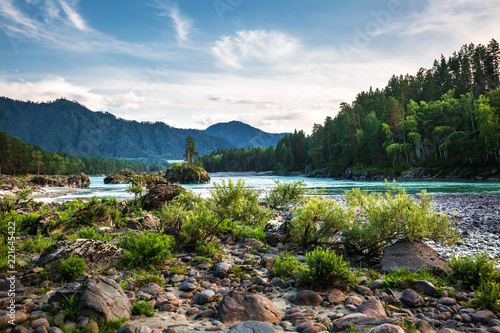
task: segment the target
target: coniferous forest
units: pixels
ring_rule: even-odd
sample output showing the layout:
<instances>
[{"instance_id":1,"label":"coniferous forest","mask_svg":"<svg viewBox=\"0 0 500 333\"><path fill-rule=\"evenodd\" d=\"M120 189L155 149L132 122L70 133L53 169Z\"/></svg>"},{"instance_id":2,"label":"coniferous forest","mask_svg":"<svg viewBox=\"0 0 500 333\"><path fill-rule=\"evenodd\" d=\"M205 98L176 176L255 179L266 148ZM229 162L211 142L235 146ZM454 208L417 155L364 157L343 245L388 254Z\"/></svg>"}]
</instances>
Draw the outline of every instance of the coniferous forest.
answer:
<instances>
[{"instance_id":1,"label":"coniferous forest","mask_svg":"<svg viewBox=\"0 0 500 333\"><path fill-rule=\"evenodd\" d=\"M20 140L10 136L3 132L0 132L0 174L19 175L31 174L50 175L71 175L82 172L92 175L101 174L113 174L125 168L138 172L144 172L164 170L169 167L166 161L162 163L150 164L135 160L116 159L104 157L75 157L63 152L52 153L42 150L39 146L28 144Z\"/></svg>"},{"instance_id":2,"label":"coniferous forest","mask_svg":"<svg viewBox=\"0 0 500 333\"><path fill-rule=\"evenodd\" d=\"M392 76L385 88L361 92L351 104L342 103L338 114L334 117L327 117L323 124L315 124L310 135L306 136L302 130L281 138L276 147L224 150L219 150L199 159L208 171L255 171L274 170L279 172L325 170L339 174L350 168L364 172L382 173L387 172L396 173L412 170L425 169L442 174L453 174L458 171L474 174L497 169L500 164L500 46L493 38L487 45L466 45L447 58L442 55L430 69L420 69L416 75Z\"/></svg>"}]
</instances>

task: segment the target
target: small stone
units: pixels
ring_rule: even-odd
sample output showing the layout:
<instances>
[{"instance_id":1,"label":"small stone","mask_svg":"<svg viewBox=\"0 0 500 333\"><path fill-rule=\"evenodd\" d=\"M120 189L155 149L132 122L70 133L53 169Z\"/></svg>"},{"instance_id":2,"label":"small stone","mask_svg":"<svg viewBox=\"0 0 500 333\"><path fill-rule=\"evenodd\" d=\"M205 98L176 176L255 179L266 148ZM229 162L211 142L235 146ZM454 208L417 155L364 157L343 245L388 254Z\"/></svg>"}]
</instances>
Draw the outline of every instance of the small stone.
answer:
<instances>
[{"instance_id":1,"label":"small stone","mask_svg":"<svg viewBox=\"0 0 500 333\"><path fill-rule=\"evenodd\" d=\"M179 290L189 292L194 290L198 288L197 282L195 278L194 277L190 277L182 282L180 286L179 284Z\"/></svg>"},{"instance_id":2,"label":"small stone","mask_svg":"<svg viewBox=\"0 0 500 333\"><path fill-rule=\"evenodd\" d=\"M39 328L37 327L42 327L42 326L47 328L47 330L50 326L50 324L48 320L44 318L42 318L40 319L35 320L31 323L31 327L34 329Z\"/></svg>"},{"instance_id":3,"label":"small stone","mask_svg":"<svg viewBox=\"0 0 500 333\"><path fill-rule=\"evenodd\" d=\"M404 333L405 331L400 327L396 325L386 323L375 327L369 332L378 333Z\"/></svg>"},{"instance_id":4,"label":"small stone","mask_svg":"<svg viewBox=\"0 0 500 333\"><path fill-rule=\"evenodd\" d=\"M417 292L418 291L423 292L423 294L428 296L432 296L437 293L437 289L432 283L425 280L417 280L415 284L415 288Z\"/></svg>"},{"instance_id":5,"label":"small stone","mask_svg":"<svg viewBox=\"0 0 500 333\"><path fill-rule=\"evenodd\" d=\"M294 303L300 305L320 305L323 301L322 297L317 293L313 291L309 290L302 290L298 293L297 293L294 299Z\"/></svg>"},{"instance_id":6,"label":"small stone","mask_svg":"<svg viewBox=\"0 0 500 333\"><path fill-rule=\"evenodd\" d=\"M404 304L410 307L420 307L424 305L425 304L425 300L417 293L414 290L410 289L406 289L402 292L401 296L400 301Z\"/></svg>"},{"instance_id":7,"label":"small stone","mask_svg":"<svg viewBox=\"0 0 500 333\"><path fill-rule=\"evenodd\" d=\"M487 310L481 310L472 314L472 318L474 322L479 322L483 324L487 324L490 320L494 319L498 319L491 311Z\"/></svg>"},{"instance_id":8,"label":"small stone","mask_svg":"<svg viewBox=\"0 0 500 333\"><path fill-rule=\"evenodd\" d=\"M196 299L196 303L202 305L203 305L213 300L215 296L215 292L212 290L205 290L199 294L198 295Z\"/></svg>"}]
</instances>

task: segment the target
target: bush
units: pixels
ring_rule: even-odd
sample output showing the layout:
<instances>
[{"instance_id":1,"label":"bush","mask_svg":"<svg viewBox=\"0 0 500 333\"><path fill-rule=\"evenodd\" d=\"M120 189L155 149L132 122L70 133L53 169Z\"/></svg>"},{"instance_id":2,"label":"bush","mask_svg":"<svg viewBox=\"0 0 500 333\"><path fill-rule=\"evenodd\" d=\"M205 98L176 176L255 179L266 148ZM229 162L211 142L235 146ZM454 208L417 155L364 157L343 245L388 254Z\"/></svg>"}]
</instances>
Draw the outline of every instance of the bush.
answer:
<instances>
[{"instance_id":1,"label":"bush","mask_svg":"<svg viewBox=\"0 0 500 333\"><path fill-rule=\"evenodd\" d=\"M321 287L332 287L342 289L347 289L355 284L357 281L356 275L352 273L348 267L348 262L344 260L342 255L337 256L334 251L327 249L317 248L313 251L306 254L306 265L300 265L298 273L298 278L303 284Z\"/></svg>"},{"instance_id":2,"label":"bush","mask_svg":"<svg viewBox=\"0 0 500 333\"><path fill-rule=\"evenodd\" d=\"M490 260L487 253L481 253L472 258L467 256L459 257L453 256L448 262L452 270L450 277L451 282L456 285L461 287L474 289L480 286L483 282L492 281L500 282L500 274L495 267L495 262Z\"/></svg>"},{"instance_id":3,"label":"bush","mask_svg":"<svg viewBox=\"0 0 500 333\"><path fill-rule=\"evenodd\" d=\"M138 301L133 304L132 315L140 315L144 314L148 317L154 317L155 315L152 305L147 302L148 301L143 300L142 301Z\"/></svg>"},{"instance_id":4,"label":"bush","mask_svg":"<svg viewBox=\"0 0 500 333\"><path fill-rule=\"evenodd\" d=\"M166 235L149 232L142 232L138 234L132 233L127 234L117 245L125 250L122 261L122 263L131 267L137 267L162 266L167 258L170 256L170 251L172 247L173 243L172 237Z\"/></svg>"},{"instance_id":5,"label":"bush","mask_svg":"<svg viewBox=\"0 0 500 333\"><path fill-rule=\"evenodd\" d=\"M64 279L72 279L81 276L87 268L88 268L84 258L78 257L72 255L72 256L65 260L62 260L59 268L58 269Z\"/></svg>"},{"instance_id":6,"label":"bush","mask_svg":"<svg viewBox=\"0 0 500 333\"><path fill-rule=\"evenodd\" d=\"M281 208L286 208L290 205L294 205L298 204L303 201L306 190L306 185L304 181L300 180L293 182L280 182L279 180L275 180L275 186L267 193L264 201L268 204L270 208L274 209Z\"/></svg>"},{"instance_id":7,"label":"bush","mask_svg":"<svg viewBox=\"0 0 500 333\"><path fill-rule=\"evenodd\" d=\"M499 304L500 294L500 284L496 282L488 281L483 281L475 291L475 295L476 297L469 302L467 306L478 309L488 309L492 311L497 312L500 308Z\"/></svg>"},{"instance_id":8,"label":"bush","mask_svg":"<svg viewBox=\"0 0 500 333\"><path fill-rule=\"evenodd\" d=\"M225 221L219 219L211 209L207 205L206 201L199 196L189 191L180 194L177 198L168 203L162 210L160 214L164 224L165 231L172 235L175 240L175 244L177 248L195 249L200 245L208 243L216 236L220 234Z\"/></svg>"},{"instance_id":9,"label":"bush","mask_svg":"<svg viewBox=\"0 0 500 333\"><path fill-rule=\"evenodd\" d=\"M100 219L101 219L107 216L111 217L113 224L117 225L121 220L121 214L115 209L111 207L105 200L102 201L94 197L85 205L85 207L77 211L74 215L76 219L71 223L78 226L82 225L91 226Z\"/></svg>"},{"instance_id":10,"label":"bush","mask_svg":"<svg viewBox=\"0 0 500 333\"><path fill-rule=\"evenodd\" d=\"M286 252L280 254L275 257L271 273L273 276L282 278L283 279L291 278L295 279L297 275L298 270L300 266L300 264L291 253Z\"/></svg>"},{"instance_id":11,"label":"bush","mask_svg":"<svg viewBox=\"0 0 500 333\"><path fill-rule=\"evenodd\" d=\"M323 197L312 197L307 200L305 204L296 208L293 213L294 217L290 224L290 231L294 240L306 248L309 245L315 245L323 243L328 243L334 241L336 236L345 228L346 223L349 219L350 213L345 210L333 200L329 200Z\"/></svg>"},{"instance_id":12,"label":"bush","mask_svg":"<svg viewBox=\"0 0 500 333\"><path fill-rule=\"evenodd\" d=\"M56 242L54 239L47 237L42 236L38 231L36 238L35 236L34 240L28 237L27 237L23 240L23 244L21 249L28 252L32 252L41 253L50 246Z\"/></svg>"},{"instance_id":13,"label":"bush","mask_svg":"<svg viewBox=\"0 0 500 333\"><path fill-rule=\"evenodd\" d=\"M425 280L433 283L437 287L438 287L444 284L442 279L436 276L429 270L425 269L418 271L414 272L404 268L400 268L385 274L383 281L384 285L391 288L400 288L404 289L409 288L413 288L417 280Z\"/></svg>"},{"instance_id":14,"label":"bush","mask_svg":"<svg viewBox=\"0 0 500 333\"><path fill-rule=\"evenodd\" d=\"M452 247L459 237L458 230L445 215L436 213L435 208L432 203L433 197L423 189L420 200L409 197L404 190L396 186L391 187L387 186L387 190L385 194L375 193L367 194L367 192L356 189L346 192L346 205L348 210L352 212L352 220L343 234L343 241L346 251L349 255L364 256L370 259L378 257L385 247L398 240L414 241L426 239L431 239Z\"/></svg>"},{"instance_id":15,"label":"bush","mask_svg":"<svg viewBox=\"0 0 500 333\"><path fill-rule=\"evenodd\" d=\"M230 177L227 182L223 180L219 183L214 183L214 187L211 191L211 198L209 201L210 208L220 220L228 219L234 221L240 222L247 225L261 225L267 221L271 216L270 211L259 205L259 192L248 188L240 177L235 185Z\"/></svg>"}]
</instances>

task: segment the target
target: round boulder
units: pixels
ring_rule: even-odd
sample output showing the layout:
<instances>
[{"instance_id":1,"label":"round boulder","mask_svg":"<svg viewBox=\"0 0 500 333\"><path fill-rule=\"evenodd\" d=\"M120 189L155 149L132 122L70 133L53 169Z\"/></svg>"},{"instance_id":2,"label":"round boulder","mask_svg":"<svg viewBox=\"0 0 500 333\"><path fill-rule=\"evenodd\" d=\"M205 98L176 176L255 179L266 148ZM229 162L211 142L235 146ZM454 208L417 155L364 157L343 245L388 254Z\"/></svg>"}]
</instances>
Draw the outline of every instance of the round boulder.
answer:
<instances>
[{"instance_id":1,"label":"round boulder","mask_svg":"<svg viewBox=\"0 0 500 333\"><path fill-rule=\"evenodd\" d=\"M411 289L406 289L402 292L401 296L400 301L404 304L410 307L420 307L424 305L425 301L418 293Z\"/></svg>"},{"instance_id":2,"label":"round boulder","mask_svg":"<svg viewBox=\"0 0 500 333\"><path fill-rule=\"evenodd\" d=\"M224 297L219 303L218 309L222 322L226 324L235 324L246 321L252 320L270 323L279 322L281 318L281 314L279 310L272 301L265 297L255 294L250 293L230 292L224 296Z\"/></svg>"},{"instance_id":3,"label":"round boulder","mask_svg":"<svg viewBox=\"0 0 500 333\"><path fill-rule=\"evenodd\" d=\"M319 305L323 302L323 298L317 293L313 291L309 290L302 290L298 293L297 293L293 301L295 304L302 305L312 305L314 306Z\"/></svg>"}]
</instances>

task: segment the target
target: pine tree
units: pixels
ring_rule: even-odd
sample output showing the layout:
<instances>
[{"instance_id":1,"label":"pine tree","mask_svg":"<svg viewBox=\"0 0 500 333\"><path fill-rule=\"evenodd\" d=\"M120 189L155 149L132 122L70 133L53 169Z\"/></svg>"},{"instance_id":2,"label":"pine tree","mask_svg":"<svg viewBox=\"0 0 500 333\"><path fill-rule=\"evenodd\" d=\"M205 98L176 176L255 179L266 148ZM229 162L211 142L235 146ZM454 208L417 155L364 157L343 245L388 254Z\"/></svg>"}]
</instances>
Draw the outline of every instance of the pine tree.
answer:
<instances>
[{"instance_id":1,"label":"pine tree","mask_svg":"<svg viewBox=\"0 0 500 333\"><path fill-rule=\"evenodd\" d=\"M199 155L195 148L195 141L193 137L192 136L188 136L185 140L186 140L186 150L184 155L183 156L185 157L185 161L188 165L189 166L193 166L194 164L194 158Z\"/></svg>"}]
</instances>

